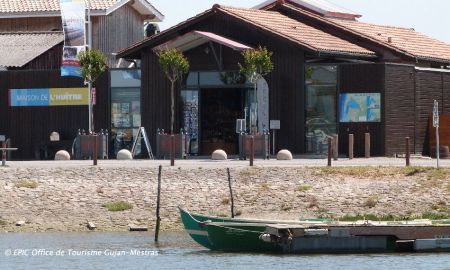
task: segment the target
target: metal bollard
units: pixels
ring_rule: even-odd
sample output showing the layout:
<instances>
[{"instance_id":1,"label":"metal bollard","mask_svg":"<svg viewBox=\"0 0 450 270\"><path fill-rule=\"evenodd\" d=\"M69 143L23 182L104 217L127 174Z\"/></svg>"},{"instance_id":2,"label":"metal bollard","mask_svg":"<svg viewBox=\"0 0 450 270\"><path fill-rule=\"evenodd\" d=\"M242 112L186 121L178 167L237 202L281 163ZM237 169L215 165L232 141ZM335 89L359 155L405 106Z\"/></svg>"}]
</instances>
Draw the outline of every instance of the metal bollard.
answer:
<instances>
[{"instance_id":1,"label":"metal bollard","mask_svg":"<svg viewBox=\"0 0 450 270\"><path fill-rule=\"evenodd\" d=\"M93 146L94 150L93 148L93 165L96 166L97 166L98 152L98 136L95 134L90 137L94 140Z\"/></svg>"},{"instance_id":2,"label":"metal bollard","mask_svg":"<svg viewBox=\"0 0 450 270\"><path fill-rule=\"evenodd\" d=\"M370 153L371 151L370 146L371 142L370 141L370 133L365 133L365 158L370 158Z\"/></svg>"},{"instance_id":3,"label":"metal bollard","mask_svg":"<svg viewBox=\"0 0 450 270\"><path fill-rule=\"evenodd\" d=\"M349 151L348 155L349 159L353 159L354 157L354 136L353 134L349 134Z\"/></svg>"},{"instance_id":4,"label":"metal bollard","mask_svg":"<svg viewBox=\"0 0 450 270\"><path fill-rule=\"evenodd\" d=\"M254 135L250 136L250 166L253 166L254 160L254 136L252 136Z\"/></svg>"},{"instance_id":5,"label":"metal bollard","mask_svg":"<svg viewBox=\"0 0 450 270\"><path fill-rule=\"evenodd\" d=\"M338 134L334 134L333 137L333 158L335 161L338 160L338 151L339 147L338 138Z\"/></svg>"},{"instance_id":6,"label":"metal bollard","mask_svg":"<svg viewBox=\"0 0 450 270\"><path fill-rule=\"evenodd\" d=\"M6 150L2 150L2 166L6 166L6 155L7 151ZM2 148L7 148L7 146L6 141L3 141L2 144Z\"/></svg>"},{"instance_id":7,"label":"metal bollard","mask_svg":"<svg viewBox=\"0 0 450 270\"><path fill-rule=\"evenodd\" d=\"M410 138L409 137L405 137L405 145L406 149L405 154L406 152L405 156L406 160L406 166L410 166L410 141L409 143Z\"/></svg>"},{"instance_id":8,"label":"metal bollard","mask_svg":"<svg viewBox=\"0 0 450 270\"><path fill-rule=\"evenodd\" d=\"M328 167L332 166L331 165L332 153L332 138L329 137L328 140Z\"/></svg>"}]
</instances>

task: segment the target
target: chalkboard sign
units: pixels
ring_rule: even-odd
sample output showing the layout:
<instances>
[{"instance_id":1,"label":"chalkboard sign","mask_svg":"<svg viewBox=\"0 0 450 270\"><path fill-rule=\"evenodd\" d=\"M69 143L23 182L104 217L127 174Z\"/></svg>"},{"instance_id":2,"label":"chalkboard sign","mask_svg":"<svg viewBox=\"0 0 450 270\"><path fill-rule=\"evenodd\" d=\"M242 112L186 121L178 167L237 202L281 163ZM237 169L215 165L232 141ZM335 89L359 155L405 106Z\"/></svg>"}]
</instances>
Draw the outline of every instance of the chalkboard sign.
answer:
<instances>
[{"instance_id":1,"label":"chalkboard sign","mask_svg":"<svg viewBox=\"0 0 450 270\"><path fill-rule=\"evenodd\" d=\"M134 158L136 147L136 146L141 139L145 139L144 140L149 156L149 158L153 160L154 158L153 154L152 153L152 149L147 135L144 127L140 127L138 132L135 138L132 149L132 154Z\"/></svg>"}]
</instances>

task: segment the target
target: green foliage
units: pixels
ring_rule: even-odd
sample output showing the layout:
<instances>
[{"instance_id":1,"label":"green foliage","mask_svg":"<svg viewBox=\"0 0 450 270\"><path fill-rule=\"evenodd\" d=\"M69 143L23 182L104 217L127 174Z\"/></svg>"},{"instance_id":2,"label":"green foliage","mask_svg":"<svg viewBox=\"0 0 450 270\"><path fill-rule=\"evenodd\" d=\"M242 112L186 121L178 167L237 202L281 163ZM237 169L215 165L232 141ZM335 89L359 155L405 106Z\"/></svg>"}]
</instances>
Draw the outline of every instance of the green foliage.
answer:
<instances>
[{"instance_id":1,"label":"green foliage","mask_svg":"<svg viewBox=\"0 0 450 270\"><path fill-rule=\"evenodd\" d=\"M117 201L119 202L112 202L101 205L109 210L107 211L123 211L128 210L133 208L133 207L130 203L122 201Z\"/></svg>"},{"instance_id":2,"label":"green foliage","mask_svg":"<svg viewBox=\"0 0 450 270\"><path fill-rule=\"evenodd\" d=\"M311 189L311 186L307 184L301 184L303 185L299 185L296 190L296 191L301 192L306 192Z\"/></svg>"},{"instance_id":3,"label":"green foliage","mask_svg":"<svg viewBox=\"0 0 450 270\"><path fill-rule=\"evenodd\" d=\"M87 82L93 83L107 68L105 57L101 52L96 49L88 50L81 52L78 57L80 64L82 75Z\"/></svg>"},{"instance_id":4,"label":"green foliage","mask_svg":"<svg viewBox=\"0 0 450 270\"><path fill-rule=\"evenodd\" d=\"M170 48L172 49L168 49L162 50L159 54L159 63L163 72L164 72L168 79L173 83L179 79L182 75L188 72L189 68L189 63L186 57L181 52L174 48Z\"/></svg>"},{"instance_id":5,"label":"green foliage","mask_svg":"<svg viewBox=\"0 0 450 270\"><path fill-rule=\"evenodd\" d=\"M271 59L272 53L267 50L267 48L259 46L257 49L251 49L243 51L242 55L244 59L244 64L239 63L240 71L243 74L252 82L254 83L260 76L264 76L268 74L272 71L274 67Z\"/></svg>"},{"instance_id":6,"label":"green foliage","mask_svg":"<svg viewBox=\"0 0 450 270\"><path fill-rule=\"evenodd\" d=\"M189 63L186 57L181 52L174 48L168 49L162 50L159 54L159 63L162 70L171 83L171 134L173 134L174 120L175 109L174 100L174 89L175 83L178 79L182 77L182 75L188 72L189 68Z\"/></svg>"},{"instance_id":7,"label":"green foliage","mask_svg":"<svg viewBox=\"0 0 450 270\"><path fill-rule=\"evenodd\" d=\"M6 226L7 224L7 222L1 219L0 220L0 226Z\"/></svg>"},{"instance_id":8,"label":"green foliage","mask_svg":"<svg viewBox=\"0 0 450 270\"><path fill-rule=\"evenodd\" d=\"M34 180L23 179L16 183L15 182L15 186L18 188L26 188L33 189L37 188L38 184L38 182Z\"/></svg>"}]
</instances>

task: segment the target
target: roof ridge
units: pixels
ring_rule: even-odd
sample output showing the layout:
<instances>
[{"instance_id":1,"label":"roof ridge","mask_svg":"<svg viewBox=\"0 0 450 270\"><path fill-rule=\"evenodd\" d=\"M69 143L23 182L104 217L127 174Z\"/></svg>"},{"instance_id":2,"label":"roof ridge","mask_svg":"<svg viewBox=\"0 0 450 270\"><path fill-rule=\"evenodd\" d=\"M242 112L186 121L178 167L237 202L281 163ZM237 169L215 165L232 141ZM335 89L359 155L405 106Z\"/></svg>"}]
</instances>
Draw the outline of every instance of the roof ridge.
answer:
<instances>
[{"instance_id":1,"label":"roof ridge","mask_svg":"<svg viewBox=\"0 0 450 270\"><path fill-rule=\"evenodd\" d=\"M368 25L385 27L390 28L398 29L411 30L418 33L413 27L408 27L396 26L384 24L370 23L371 22L356 21L344 20L337 18L324 18L329 20L340 21L350 23L356 23Z\"/></svg>"},{"instance_id":2,"label":"roof ridge","mask_svg":"<svg viewBox=\"0 0 450 270\"><path fill-rule=\"evenodd\" d=\"M0 32L0 35L25 35L42 34L63 34L63 31L15 31L13 32Z\"/></svg>"}]
</instances>

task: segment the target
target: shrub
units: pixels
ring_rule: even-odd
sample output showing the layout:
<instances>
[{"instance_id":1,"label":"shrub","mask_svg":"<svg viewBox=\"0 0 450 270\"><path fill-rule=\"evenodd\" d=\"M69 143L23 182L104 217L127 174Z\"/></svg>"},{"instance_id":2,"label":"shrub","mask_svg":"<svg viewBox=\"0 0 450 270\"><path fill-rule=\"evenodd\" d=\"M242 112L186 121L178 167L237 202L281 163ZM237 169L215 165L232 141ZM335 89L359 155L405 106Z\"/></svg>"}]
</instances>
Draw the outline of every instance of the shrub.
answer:
<instances>
[{"instance_id":1,"label":"shrub","mask_svg":"<svg viewBox=\"0 0 450 270\"><path fill-rule=\"evenodd\" d=\"M14 185L18 188L28 188L33 189L37 188L38 184L38 182L34 180L23 179L21 180Z\"/></svg>"}]
</instances>

